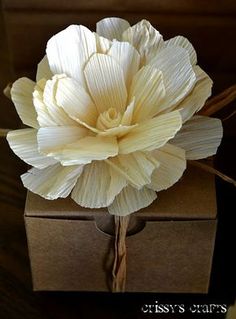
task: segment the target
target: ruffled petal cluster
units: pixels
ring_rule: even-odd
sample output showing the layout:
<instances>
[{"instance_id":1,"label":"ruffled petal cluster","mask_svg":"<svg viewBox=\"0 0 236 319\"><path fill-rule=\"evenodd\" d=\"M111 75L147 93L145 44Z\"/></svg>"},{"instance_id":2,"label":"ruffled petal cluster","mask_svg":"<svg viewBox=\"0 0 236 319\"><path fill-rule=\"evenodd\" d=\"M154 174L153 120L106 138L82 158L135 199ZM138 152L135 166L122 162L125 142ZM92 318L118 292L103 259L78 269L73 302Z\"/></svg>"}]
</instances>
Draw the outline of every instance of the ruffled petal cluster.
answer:
<instances>
[{"instance_id":1,"label":"ruffled petal cluster","mask_svg":"<svg viewBox=\"0 0 236 319\"><path fill-rule=\"evenodd\" d=\"M208 75L198 66L196 53L190 42L180 35L165 42L160 34L148 21L143 20L133 26L123 19L117 18L107 18L98 22L96 33L80 25L72 25L54 36L48 41L45 56L38 65L36 82L26 78L20 78L12 85L11 96L21 120L28 128L9 132L7 138L11 148L22 159L33 167L21 176L24 186L33 192L47 199L54 199L71 195L72 199L81 206L93 208L107 207L111 214L125 216L151 204L156 198L156 192L169 188L180 179L186 167L186 160L200 159L215 154L222 137L222 126L220 120L194 115L200 110L211 93L212 82Z\"/></svg>"}]
</instances>

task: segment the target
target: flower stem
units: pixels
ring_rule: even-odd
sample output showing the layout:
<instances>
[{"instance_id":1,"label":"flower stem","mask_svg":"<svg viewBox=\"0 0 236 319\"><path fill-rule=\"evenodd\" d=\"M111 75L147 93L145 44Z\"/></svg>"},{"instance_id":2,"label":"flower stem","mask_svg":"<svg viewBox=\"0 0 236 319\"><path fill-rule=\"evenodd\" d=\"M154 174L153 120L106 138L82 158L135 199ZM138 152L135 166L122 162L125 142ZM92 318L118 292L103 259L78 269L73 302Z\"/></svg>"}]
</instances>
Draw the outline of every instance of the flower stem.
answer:
<instances>
[{"instance_id":1,"label":"flower stem","mask_svg":"<svg viewBox=\"0 0 236 319\"><path fill-rule=\"evenodd\" d=\"M112 291L115 292L124 292L125 290L126 278L126 242L125 242L127 230L129 222L129 216L114 216L115 226L115 254L112 273L113 280L112 285Z\"/></svg>"}]
</instances>

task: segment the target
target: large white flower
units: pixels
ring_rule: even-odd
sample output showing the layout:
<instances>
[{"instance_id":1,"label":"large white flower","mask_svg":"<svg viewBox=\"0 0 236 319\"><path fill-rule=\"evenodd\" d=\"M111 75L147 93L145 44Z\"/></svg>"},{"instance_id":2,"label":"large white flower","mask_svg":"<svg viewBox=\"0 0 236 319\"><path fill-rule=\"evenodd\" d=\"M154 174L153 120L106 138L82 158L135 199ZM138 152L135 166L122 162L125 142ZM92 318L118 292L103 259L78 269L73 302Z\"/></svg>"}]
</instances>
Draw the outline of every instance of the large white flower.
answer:
<instances>
[{"instance_id":1,"label":"large white flower","mask_svg":"<svg viewBox=\"0 0 236 319\"><path fill-rule=\"evenodd\" d=\"M159 32L153 28L149 22L144 20L131 27L127 21L117 18L108 18L97 22L97 33L93 33L84 26L73 25L52 37L47 44L46 55L38 65L36 83L26 78L20 78L12 85L11 96L22 122L32 128L23 129L9 132L7 138L10 146L17 155L27 163L34 167L21 177L24 185L30 190L48 199L71 196L79 205L92 208L107 207L111 214L126 215L149 205L156 197L156 192L168 188L178 181L186 167L186 159L199 159L215 154L222 137L222 127L219 120L200 116L193 116L204 104L211 93L212 80L197 64L196 53L188 40L180 35L165 42Z\"/></svg>"}]
</instances>

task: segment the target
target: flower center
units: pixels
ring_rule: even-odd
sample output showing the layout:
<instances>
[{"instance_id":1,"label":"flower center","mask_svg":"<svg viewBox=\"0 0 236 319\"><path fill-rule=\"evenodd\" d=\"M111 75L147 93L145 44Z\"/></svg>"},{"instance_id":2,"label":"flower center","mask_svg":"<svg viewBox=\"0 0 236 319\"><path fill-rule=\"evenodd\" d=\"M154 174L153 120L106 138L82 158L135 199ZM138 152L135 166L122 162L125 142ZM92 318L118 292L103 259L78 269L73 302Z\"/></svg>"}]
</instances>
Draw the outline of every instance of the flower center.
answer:
<instances>
[{"instance_id":1,"label":"flower center","mask_svg":"<svg viewBox=\"0 0 236 319\"><path fill-rule=\"evenodd\" d=\"M97 121L96 125L98 129L104 130L115 127L119 126L119 125L121 121L121 116L120 112L116 112L118 111L114 108L109 108L108 110L100 114L97 120Z\"/></svg>"}]
</instances>

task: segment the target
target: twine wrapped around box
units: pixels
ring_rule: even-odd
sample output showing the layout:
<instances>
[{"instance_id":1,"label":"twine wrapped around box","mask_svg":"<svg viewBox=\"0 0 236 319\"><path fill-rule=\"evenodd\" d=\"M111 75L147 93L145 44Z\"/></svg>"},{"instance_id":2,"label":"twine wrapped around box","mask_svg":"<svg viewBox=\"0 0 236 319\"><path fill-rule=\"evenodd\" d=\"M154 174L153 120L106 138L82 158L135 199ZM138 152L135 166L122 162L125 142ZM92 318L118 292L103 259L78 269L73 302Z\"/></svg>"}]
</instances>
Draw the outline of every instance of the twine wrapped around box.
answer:
<instances>
[{"instance_id":1,"label":"twine wrapped around box","mask_svg":"<svg viewBox=\"0 0 236 319\"><path fill-rule=\"evenodd\" d=\"M49 200L70 196L80 206L92 208L107 207L109 213L115 216L115 257L113 269L113 291L124 291L126 275L126 251L125 240L130 214L151 204L156 198L156 192L169 188L180 179L186 167L186 162L190 161L234 184L233 180L214 169L194 161L214 155L221 141L223 132L220 119L207 117L235 98L235 86L229 89L222 94L205 103L211 93L212 81L209 77L197 64L197 55L191 43L185 38L180 36L164 41L162 36L148 21L143 20L132 26L125 20L118 18L105 18L97 23L96 34L82 25L72 25L52 37L47 43L46 54L37 67L36 82L26 78L20 78L5 90L5 94L10 96L23 123L31 128L7 132L7 139L12 149L22 160L34 167L21 176L24 186L33 192Z\"/></svg>"}]
</instances>

